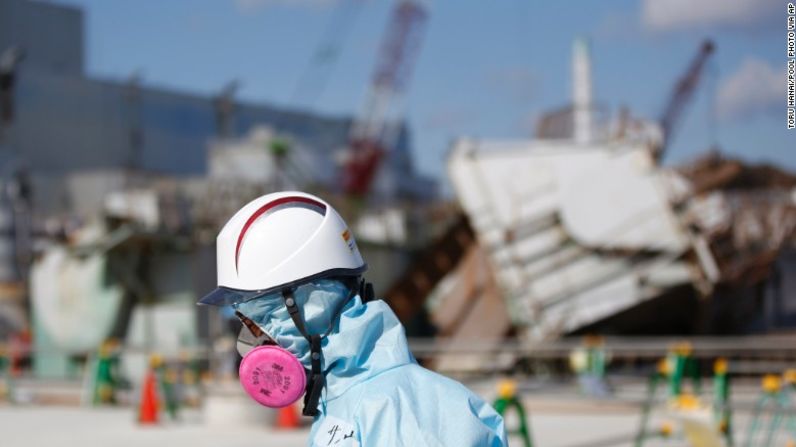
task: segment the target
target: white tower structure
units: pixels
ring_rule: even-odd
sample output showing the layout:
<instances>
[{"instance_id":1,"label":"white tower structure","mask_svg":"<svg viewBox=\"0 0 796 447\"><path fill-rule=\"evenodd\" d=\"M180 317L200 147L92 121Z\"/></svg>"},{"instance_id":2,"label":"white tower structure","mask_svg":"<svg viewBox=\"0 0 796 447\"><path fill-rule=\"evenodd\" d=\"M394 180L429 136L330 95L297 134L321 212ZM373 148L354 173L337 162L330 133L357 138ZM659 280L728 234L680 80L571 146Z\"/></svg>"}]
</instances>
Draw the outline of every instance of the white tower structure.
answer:
<instances>
[{"instance_id":1,"label":"white tower structure","mask_svg":"<svg viewBox=\"0 0 796 447\"><path fill-rule=\"evenodd\" d=\"M586 144L593 141L593 130L592 113L593 107L592 98L591 67L589 43L585 38L580 38L575 40L573 48L573 75L572 79L573 85L573 104L574 138L578 144Z\"/></svg>"}]
</instances>

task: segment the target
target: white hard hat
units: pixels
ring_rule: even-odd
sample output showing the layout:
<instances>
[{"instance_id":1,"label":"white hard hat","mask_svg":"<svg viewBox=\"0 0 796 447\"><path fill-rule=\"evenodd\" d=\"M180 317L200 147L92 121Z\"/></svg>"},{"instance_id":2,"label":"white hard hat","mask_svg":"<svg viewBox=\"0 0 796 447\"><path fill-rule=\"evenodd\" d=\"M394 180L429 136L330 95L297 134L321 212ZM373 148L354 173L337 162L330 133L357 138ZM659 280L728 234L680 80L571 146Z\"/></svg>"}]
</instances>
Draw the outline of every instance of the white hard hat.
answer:
<instances>
[{"instance_id":1,"label":"white hard hat","mask_svg":"<svg viewBox=\"0 0 796 447\"><path fill-rule=\"evenodd\" d=\"M293 286L315 279L336 276L357 276L366 270L367 266L360 253L353 236L341 217L329 204L317 197L302 192L278 192L260 197L247 204L228 221L217 237L217 272L218 288L200 300L200 304L225 305L243 302L274 291Z\"/></svg>"}]
</instances>

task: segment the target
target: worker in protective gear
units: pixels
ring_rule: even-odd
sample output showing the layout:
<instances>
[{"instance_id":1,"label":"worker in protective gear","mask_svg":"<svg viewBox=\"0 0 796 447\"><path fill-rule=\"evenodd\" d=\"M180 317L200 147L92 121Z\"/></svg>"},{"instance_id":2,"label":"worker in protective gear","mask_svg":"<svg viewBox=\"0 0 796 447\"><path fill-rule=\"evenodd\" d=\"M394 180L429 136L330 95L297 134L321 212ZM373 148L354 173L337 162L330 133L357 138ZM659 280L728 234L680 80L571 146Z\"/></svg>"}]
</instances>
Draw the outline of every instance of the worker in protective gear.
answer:
<instances>
[{"instance_id":1,"label":"worker in protective gear","mask_svg":"<svg viewBox=\"0 0 796 447\"><path fill-rule=\"evenodd\" d=\"M367 267L345 222L329 204L316 197L295 191L265 195L244 206L224 227L217 238L218 288L202 299L199 304L231 305L243 323L237 346L243 357L240 367L240 381L245 391L259 403L276 409L289 405L304 395L303 415L315 417L308 445L349 447L502 446L508 445L501 416L461 384L418 366L409 350L402 325L386 303L372 298L372 287L360 278Z\"/></svg>"}]
</instances>

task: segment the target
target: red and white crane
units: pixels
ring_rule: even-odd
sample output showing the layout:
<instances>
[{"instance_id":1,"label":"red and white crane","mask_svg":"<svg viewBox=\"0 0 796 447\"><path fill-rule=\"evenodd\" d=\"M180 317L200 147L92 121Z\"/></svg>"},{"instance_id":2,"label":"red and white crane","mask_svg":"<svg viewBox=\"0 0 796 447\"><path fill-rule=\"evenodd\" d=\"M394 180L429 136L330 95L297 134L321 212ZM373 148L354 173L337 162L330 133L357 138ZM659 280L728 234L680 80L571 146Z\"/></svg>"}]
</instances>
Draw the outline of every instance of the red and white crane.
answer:
<instances>
[{"instance_id":1,"label":"red and white crane","mask_svg":"<svg viewBox=\"0 0 796 447\"><path fill-rule=\"evenodd\" d=\"M359 116L353 122L349 137L349 146L345 157L342 182L344 192L350 195L362 197L367 195L383 158L393 147L397 139L400 125L400 101L407 90L422 41L428 17L427 9L420 0L398 0L393 10L388 27L381 43L377 61L363 108Z\"/></svg>"}]
</instances>

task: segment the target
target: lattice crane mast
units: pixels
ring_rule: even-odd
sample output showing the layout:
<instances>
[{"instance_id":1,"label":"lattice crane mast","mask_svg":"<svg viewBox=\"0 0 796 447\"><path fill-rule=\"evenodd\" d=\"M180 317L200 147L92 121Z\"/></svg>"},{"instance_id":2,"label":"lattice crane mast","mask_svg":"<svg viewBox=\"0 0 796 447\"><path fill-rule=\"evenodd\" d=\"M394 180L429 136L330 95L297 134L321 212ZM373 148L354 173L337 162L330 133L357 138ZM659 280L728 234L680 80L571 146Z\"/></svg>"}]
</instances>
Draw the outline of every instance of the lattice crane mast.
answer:
<instances>
[{"instance_id":1,"label":"lattice crane mast","mask_svg":"<svg viewBox=\"0 0 796 447\"><path fill-rule=\"evenodd\" d=\"M361 114L354 120L349 137L349 146L345 157L342 182L344 191L348 194L361 197L367 195L374 177L385 154L393 148L398 136L400 120L390 114L397 111L400 101L407 90L416 59L422 42L428 15L426 7L420 0L398 0L393 10L388 27L381 43L377 61Z\"/></svg>"},{"instance_id":2,"label":"lattice crane mast","mask_svg":"<svg viewBox=\"0 0 796 447\"><path fill-rule=\"evenodd\" d=\"M662 159L666 149L672 140L677 126L683 114L684 109L691 100L696 89L699 84L705 66L710 56L715 51L715 44L710 40L705 40L701 46L697 54L692 61L683 76L679 79L675 85L670 98L665 108L660 120L663 133L663 143L657 154L658 160Z\"/></svg>"}]
</instances>

